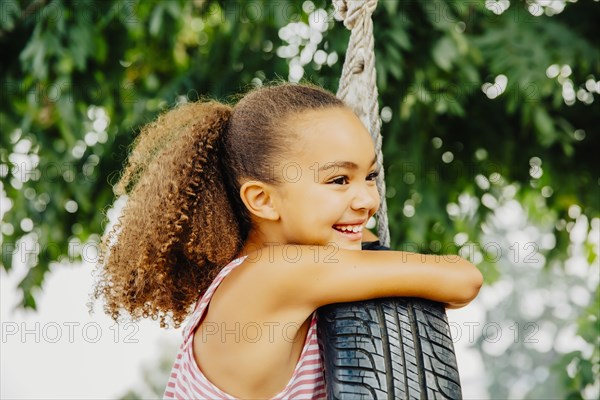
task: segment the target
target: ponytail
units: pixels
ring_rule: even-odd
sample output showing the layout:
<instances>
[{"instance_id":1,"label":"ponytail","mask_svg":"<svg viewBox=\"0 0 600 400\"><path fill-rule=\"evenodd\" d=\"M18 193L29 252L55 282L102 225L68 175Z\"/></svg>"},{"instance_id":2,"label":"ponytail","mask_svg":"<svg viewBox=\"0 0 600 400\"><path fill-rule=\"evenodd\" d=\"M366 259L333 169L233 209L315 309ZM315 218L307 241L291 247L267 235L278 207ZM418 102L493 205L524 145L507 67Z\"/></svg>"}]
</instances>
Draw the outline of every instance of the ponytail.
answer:
<instances>
[{"instance_id":1,"label":"ponytail","mask_svg":"<svg viewBox=\"0 0 600 400\"><path fill-rule=\"evenodd\" d=\"M99 277L93 294L94 298L105 297L105 311L117 321L125 310L134 320L144 316L159 319L162 327L168 326L170 321L177 328L183 321L200 294L204 292L220 268L231 260L241 248L240 231L228 197L223 169L226 165L219 161L223 154L223 137L232 113L232 108L216 101L183 104L161 116L157 121L144 127L134 142L127 164L115 189L116 195L127 195L127 202L117 223L103 238Z\"/></svg>"},{"instance_id":2,"label":"ponytail","mask_svg":"<svg viewBox=\"0 0 600 400\"><path fill-rule=\"evenodd\" d=\"M275 163L284 161L296 144L298 134L289 124L289 117L306 111L345 106L333 94L315 86L284 83L276 83L249 91L234 107L211 101L184 104L166 113L144 128L134 142L125 169L115 188L115 195L127 195L127 202L117 223L102 239L97 281L93 293L95 299L105 297L105 311L117 321L124 311L134 318L147 317L158 319L164 328L169 322L178 327L219 270L239 253L252 227L250 213L241 200L239 193L242 180L251 179L277 185L282 183L272 172Z\"/></svg>"}]
</instances>

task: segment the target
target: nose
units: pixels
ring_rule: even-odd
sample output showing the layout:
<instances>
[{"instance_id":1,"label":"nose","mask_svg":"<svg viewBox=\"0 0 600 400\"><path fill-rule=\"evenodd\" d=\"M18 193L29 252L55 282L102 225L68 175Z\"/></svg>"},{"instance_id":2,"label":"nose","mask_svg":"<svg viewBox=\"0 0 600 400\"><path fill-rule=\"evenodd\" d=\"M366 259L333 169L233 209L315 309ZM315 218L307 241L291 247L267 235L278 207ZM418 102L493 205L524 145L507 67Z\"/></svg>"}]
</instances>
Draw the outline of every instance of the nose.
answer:
<instances>
[{"instance_id":1,"label":"nose","mask_svg":"<svg viewBox=\"0 0 600 400\"><path fill-rule=\"evenodd\" d=\"M356 189L351 205L352 209L357 210L366 209L375 213L379 207L380 201L380 197L376 185L360 184Z\"/></svg>"}]
</instances>

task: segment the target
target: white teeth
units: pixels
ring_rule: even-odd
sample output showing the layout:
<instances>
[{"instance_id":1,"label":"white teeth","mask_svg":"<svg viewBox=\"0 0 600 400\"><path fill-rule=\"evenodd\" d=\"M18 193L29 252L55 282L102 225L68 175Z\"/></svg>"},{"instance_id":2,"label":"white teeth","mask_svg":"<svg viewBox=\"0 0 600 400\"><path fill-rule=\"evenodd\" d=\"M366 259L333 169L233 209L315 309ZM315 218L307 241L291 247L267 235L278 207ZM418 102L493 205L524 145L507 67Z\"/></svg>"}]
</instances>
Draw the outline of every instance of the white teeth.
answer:
<instances>
[{"instance_id":1,"label":"white teeth","mask_svg":"<svg viewBox=\"0 0 600 400\"><path fill-rule=\"evenodd\" d=\"M346 226L337 226L337 228L343 231L350 231L356 233L360 232L362 228L362 225L348 225Z\"/></svg>"}]
</instances>

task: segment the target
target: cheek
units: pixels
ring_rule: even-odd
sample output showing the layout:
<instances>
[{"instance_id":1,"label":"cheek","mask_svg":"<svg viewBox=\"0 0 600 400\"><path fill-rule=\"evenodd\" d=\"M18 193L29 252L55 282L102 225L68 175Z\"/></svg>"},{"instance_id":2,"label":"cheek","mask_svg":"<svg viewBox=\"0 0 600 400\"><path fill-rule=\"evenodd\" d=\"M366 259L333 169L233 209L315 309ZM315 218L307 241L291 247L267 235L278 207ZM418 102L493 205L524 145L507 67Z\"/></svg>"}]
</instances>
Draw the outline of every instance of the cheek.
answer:
<instances>
[{"instance_id":1,"label":"cheek","mask_svg":"<svg viewBox=\"0 0 600 400\"><path fill-rule=\"evenodd\" d=\"M380 198L379 192L376 186L374 186L371 191L373 198L376 200L377 204L379 206Z\"/></svg>"}]
</instances>

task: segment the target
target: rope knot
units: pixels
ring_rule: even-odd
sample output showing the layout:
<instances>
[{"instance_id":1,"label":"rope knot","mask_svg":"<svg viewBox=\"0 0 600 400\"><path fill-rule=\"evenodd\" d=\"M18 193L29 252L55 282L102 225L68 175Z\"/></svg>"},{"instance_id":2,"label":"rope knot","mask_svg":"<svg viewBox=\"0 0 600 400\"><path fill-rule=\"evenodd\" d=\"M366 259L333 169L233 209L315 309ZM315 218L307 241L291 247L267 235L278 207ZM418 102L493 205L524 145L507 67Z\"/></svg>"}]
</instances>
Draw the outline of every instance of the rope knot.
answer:
<instances>
[{"instance_id":1,"label":"rope knot","mask_svg":"<svg viewBox=\"0 0 600 400\"><path fill-rule=\"evenodd\" d=\"M370 18L377 6L378 0L333 0L333 4L335 9L335 18L340 21L343 21L345 26L350 30L359 24L359 21L363 21L368 18Z\"/></svg>"}]
</instances>

